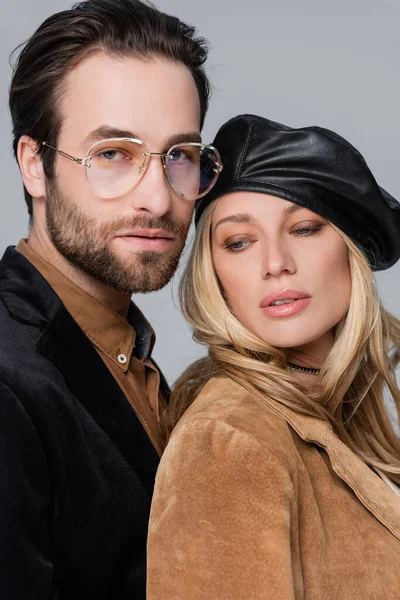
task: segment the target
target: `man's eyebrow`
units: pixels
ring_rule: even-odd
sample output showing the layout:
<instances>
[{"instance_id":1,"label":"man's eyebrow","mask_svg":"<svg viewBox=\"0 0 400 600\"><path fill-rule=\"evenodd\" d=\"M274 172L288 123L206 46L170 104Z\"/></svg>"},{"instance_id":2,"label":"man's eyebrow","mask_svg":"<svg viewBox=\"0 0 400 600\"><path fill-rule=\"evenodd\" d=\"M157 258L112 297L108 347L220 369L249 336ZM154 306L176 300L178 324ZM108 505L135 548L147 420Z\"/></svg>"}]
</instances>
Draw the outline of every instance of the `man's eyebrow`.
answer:
<instances>
[{"instance_id":1,"label":"man's eyebrow","mask_svg":"<svg viewBox=\"0 0 400 600\"><path fill-rule=\"evenodd\" d=\"M83 144L93 144L98 141L105 139L114 138L130 138L139 139L139 137L134 133L128 130L123 130L118 128L102 125L88 134L85 138Z\"/></svg>"},{"instance_id":2,"label":"man's eyebrow","mask_svg":"<svg viewBox=\"0 0 400 600\"><path fill-rule=\"evenodd\" d=\"M125 130L109 126L103 125L90 132L85 138L83 144L86 145L91 145L98 141L105 139L116 138L130 138L142 140L137 134L129 130ZM184 142L201 142L201 135L197 132L190 132L186 133L182 133L171 136L167 139L163 145L162 151L166 151L174 145ZM154 151L154 148L149 150Z\"/></svg>"},{"instance_id":3,"label":"man's eyebrow","mask_svg":"<svg viewBox=\"0 0 400 600\"><path fill-rule=\"evenodd\" d=\"M167 139L164 145L164 151L168 150L174 145L186 142L194 142L201 143L202 140L199 132L188 132L186 133L182 133L171 136Z\"/></svg>"},{"instance_id":4,"label":"man's eyebrow","mask_svg":"<svg viewBox=\"0 0 400 600\"><path fill-rule=\"evenodd\" d=\"M252 215L251 215L247 213L239 213L231 215L230 215L221 219L215 226L214 231L215 232L218 226L223 225L221 224L229 222L234 223L255 223L255 220Z\"/></svg>"}]
</instances>

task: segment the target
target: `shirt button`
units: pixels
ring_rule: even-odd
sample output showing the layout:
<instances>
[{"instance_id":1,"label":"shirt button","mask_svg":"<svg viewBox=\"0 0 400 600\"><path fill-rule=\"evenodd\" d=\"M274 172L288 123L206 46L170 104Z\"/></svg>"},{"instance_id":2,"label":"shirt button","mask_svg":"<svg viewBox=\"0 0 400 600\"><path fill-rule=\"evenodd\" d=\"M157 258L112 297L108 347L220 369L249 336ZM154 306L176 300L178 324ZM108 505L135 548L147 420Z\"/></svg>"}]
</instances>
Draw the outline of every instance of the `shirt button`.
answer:
<instances>
[{"instance_id":1,"label":"shirt button","mask_svg":"<svg viewBox=\"0 0 400 600\"><path fill-rule=\"evenodd\" d=\"M118 356L118 360L120 364L126 364L127 360L127 359L126 355L122 354L119 354Z\"/></svg>"}]
</instances>

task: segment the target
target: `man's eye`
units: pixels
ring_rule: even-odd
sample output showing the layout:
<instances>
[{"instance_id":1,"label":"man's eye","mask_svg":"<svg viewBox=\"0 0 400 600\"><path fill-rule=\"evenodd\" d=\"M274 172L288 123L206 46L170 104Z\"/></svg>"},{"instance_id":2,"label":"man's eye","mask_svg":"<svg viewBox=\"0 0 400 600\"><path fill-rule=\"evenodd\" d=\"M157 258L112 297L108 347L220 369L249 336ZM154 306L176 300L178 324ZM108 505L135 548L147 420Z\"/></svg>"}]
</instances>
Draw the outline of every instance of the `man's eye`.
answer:
<instances>
[{"instance_id":1,"label":"man's eye","mask_svg":"<svg viewBox=\"0 0 400 600\"><path fill-rule=\"evenodd\" d=\"M169 154L169 159L174 162L177 162L192 161L192 157L189 153L188 151L180 149L176 149Z\"/></svg>"},{"instance_id":2,"label":"man's eye","mask_svg":"<svg viewBox=\"0 0 400 600\"><path fill-rule=\"evenodd\" d=\"M99 158L104 160L107 161L114 161L126 159L130 159L130 157L125 153L120 150L111 148L109 149L103 150L95 156L95 158Z\"/></svg>"}]
</instances>

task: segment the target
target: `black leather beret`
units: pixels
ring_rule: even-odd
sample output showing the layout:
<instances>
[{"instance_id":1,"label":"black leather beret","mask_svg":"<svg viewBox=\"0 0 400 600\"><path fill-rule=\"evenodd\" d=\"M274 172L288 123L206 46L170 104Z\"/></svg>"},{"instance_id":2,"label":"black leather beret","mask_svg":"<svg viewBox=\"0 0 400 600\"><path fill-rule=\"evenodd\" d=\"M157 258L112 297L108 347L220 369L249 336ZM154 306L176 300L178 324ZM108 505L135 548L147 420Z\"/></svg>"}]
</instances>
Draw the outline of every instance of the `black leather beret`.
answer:
<instances>
[{"instance_id":1,"label":"black leather beret","mask_svg":"<svg viewBox=\"0 0 400 600\"><path fill-rule=\"evenodd\" d=\"M377 183L361 154L346 140L332 131L319 127L292 128L255 115L239 115L222 126L212 144L220 151L224 168L215 186L209 194L196 202L195 215L196 224L207 205L222 195L237 191L264 192L302 205L328 219L346 233L365 253L373 270L383 270L393 265L400 258L400 204Z\"/></svg>"}]
</instances>

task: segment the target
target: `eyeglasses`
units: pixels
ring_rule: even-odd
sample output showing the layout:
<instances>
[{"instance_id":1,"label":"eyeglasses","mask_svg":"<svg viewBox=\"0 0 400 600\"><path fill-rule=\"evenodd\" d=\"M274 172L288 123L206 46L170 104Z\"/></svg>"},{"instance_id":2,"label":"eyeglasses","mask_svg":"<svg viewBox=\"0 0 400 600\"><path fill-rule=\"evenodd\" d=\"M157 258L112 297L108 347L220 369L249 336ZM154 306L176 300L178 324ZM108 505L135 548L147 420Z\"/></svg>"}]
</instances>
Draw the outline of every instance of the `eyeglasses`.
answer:
<instances>
[{"instance_id":1,"label":"eyeglasses","mask_svg":"<svg viewBox=\"0 0 400 600\"><path fill-rule=\"evenodd\" d=\"M223 167L218 150L212 146L194 142L181 143L173 145L166 153L150 152L145 143L138 139L130 138L113 138L99 141L92 145L85 158L81 159L70 155L42 141L41 145L52 149L62 156L84 167L87 180L96 194L103 198L113 198L121 196L132 190L144 174L149 164L151 156L159 156L162 162L167 180L174 190L183 198L194 201L206 195L214 186Z\"/></svg>"}]
</instances>

